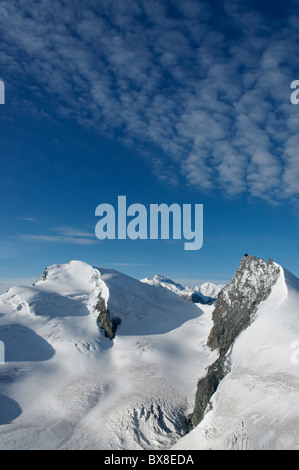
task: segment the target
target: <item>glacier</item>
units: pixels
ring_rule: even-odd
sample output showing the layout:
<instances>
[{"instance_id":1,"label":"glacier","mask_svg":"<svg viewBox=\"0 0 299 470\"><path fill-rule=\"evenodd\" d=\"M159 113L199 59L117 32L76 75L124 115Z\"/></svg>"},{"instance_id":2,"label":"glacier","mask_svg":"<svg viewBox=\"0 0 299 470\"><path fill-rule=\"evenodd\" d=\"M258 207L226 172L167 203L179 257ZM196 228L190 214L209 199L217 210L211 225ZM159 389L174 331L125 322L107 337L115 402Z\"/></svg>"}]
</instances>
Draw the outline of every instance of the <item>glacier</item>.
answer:
<instances>
[{"instance_id":1,"label":"glacier","mask_svg":"<svg viewBox=\"0 0 299 470\"><path fill-rule=\"evenodd\" d=\"M31 287L15 286L0 297L0 341L5 345L5 363L0 365L0 450L32 449L143 450L278 449L297 449L299 444L299 371L292 347L299 338L299 279L271 260L267 263L259 258L244 256L234 278L225 286L206 285L206 293L214 297L211 302L194 303L187 298L178 284L161 276L141 282L112 269L93 267L81 261L73 260L66 264L49 266ZM210 393L200 392L202 383L210 383L210 372L219 361L225 366ZM201 413L195 412L201 400Z\"/></svg>"},{"instance_id":2,"label":"glacier","mask_svg":"<svg viewBox=\"0 0 299 470\"><path fill-rule=\"evenodd\" d=\"M0 297L0 338L6 346L6 363L0 367L0 449L163 449L171 446L188 431L186 417L192 410L196 384L195 378L210 363L211 355L205 343L212 324L210 314L205 318L203 310L167 290L160 290L113 270L94 268L80 261L72 261L68 264L49 266L32 287L16 286ZM114 338L110 339L99 323L97 305L100 294L111 316L121 319Z\"/></svg>"}]
</instances>

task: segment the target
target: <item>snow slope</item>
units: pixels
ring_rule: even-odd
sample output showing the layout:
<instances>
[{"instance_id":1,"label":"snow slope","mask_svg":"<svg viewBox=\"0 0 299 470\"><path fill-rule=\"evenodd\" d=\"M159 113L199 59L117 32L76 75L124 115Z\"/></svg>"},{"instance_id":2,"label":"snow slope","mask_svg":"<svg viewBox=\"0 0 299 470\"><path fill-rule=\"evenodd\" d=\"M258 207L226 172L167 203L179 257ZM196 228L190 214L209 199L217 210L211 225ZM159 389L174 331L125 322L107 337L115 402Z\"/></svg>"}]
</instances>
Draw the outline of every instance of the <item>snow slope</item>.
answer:
<instances>
[{"instance_id":1,"label":"snow slope","mask_svg":"<svg viewBox=\"0 0 299 470\"><path fill-rule=\"evenodd\" d=\"M140 282L113 270L94 268L80 261L72 261L68 264L50 266L32 287L14 287L0 297L0 339L5 345L5 364L0 366L0 449L164 449L173 446L187 431L185 418L192 410L197 378L216 358L205 345L212 325L211 306L197 306L187 302L173 293ZM100 294L110 312L121 320L113 341L107 338L98 323L96 305Z\"/></svg>"},{"instance_id":2,"label":"snow slope","mask_svg":"<svg viewBox=\"0 0 299 470\"><path fill-rule=\"evenodd\" d=\"M269 297L261 303L251 325L241 333L233 345L230 357L231 370L221 382L211 401L211 409L205 415L204 419L191 433L184 437L173 447L177 449L260 449L264 450L277 449L290 450L299 448L299 362L295 347L299 348L299 280L287 271L280 267L280 275Z\"/></svg>"}]
</instances>

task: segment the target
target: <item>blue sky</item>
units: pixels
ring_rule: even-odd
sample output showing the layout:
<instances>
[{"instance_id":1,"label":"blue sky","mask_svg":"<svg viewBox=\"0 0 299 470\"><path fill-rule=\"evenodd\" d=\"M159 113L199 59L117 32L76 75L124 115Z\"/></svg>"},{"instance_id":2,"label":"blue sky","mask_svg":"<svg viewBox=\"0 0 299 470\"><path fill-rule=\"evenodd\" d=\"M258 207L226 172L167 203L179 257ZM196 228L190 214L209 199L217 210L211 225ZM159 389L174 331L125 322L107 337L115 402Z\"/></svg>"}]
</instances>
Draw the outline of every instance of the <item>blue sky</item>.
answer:
<instances>
[{"instance_id":1,"label":"blue sky","mask_svg":"<svg viewBox=\"0 0 299 470\"><path fill-rule=\"evenodd\" d=\"M40 275L45 266L79 259L95 266L111 267L138 278L159 273L190 284L212 280L220 283L228 281L235 272L244 253L273 259L298 276L299 182L299 106L290 104L291 82L298 79L299 5L297 1L259 1L144 0L28 1L2 0L0 6L0 77L6 85L6 104L0 106L1 204L0 291L16 280L25 282ZM193 252L184 251L183 241L143 240L98 240L95 236L95 208L102 203L116 204L118 195L126 195L129 203L204 204L204 244L201 250Z\"/></svg>"}]
</instances>

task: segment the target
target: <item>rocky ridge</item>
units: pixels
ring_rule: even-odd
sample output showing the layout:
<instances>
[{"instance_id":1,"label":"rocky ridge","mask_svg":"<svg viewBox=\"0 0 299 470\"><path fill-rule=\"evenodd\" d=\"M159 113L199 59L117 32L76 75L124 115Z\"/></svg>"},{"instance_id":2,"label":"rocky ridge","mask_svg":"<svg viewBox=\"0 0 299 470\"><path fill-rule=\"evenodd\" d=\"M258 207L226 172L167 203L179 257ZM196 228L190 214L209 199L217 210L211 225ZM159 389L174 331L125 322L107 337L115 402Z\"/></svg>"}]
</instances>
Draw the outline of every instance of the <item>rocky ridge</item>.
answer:
<instances>
[{"instance_id":1,"label":"rocky ridge","mask_svg":"<svg viewBox=\"0 0 299 470\"><path fill-rule=\"evenodd\" d=\"M194 410L189 419L191 427L197 426L202 420L209 405L210 399L217 389L220 382L230 370L230 352L234 342L241 332L247 328L251 322L261 302L267 299L270 294L272 286L277 282L280 272L280 267L270 259L268 263L259 258L244 255L237 272L229 283L223 290L219 298L215 303L215 308L213 312L213 326L209 336L207 343L211 350L219 350L219 355L216 361L208 368L205 376L198 381Z\"/></svg>"}]
</instances>

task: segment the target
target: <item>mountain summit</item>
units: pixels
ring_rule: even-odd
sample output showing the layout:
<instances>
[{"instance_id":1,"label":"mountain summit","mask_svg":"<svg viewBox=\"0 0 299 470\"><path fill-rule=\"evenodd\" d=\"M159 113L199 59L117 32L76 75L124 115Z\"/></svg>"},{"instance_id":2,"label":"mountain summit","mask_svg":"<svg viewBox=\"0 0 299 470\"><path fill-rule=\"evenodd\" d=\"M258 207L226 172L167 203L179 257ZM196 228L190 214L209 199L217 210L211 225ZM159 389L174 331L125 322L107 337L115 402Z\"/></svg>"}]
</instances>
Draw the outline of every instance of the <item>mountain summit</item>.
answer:
<instances>
[{"instance_id":1,"label":"mountain summit","mask_svg":"<svg viewBox=\"0 0 299 470\"><path fill-rule=\"evenodd\" d=\"M207 347L202 345L202 338L206 339L211 327L211 318L201 319L204 311L169 291L148 285L114 270L92 267L80 261L72 261L66 264L57 264L46 268L41 277L30 287L16 286L0 297L0 339L5 345L5 363L0 369L0 448L45 449L161 449L168 448L188 431L186 417L192 410L197 374L210 363Z\"/></svg>"},{"instance_id":2,"label":"mountain summit","mask_svg":"<svg viewBox=\"0 0 299 470\"><path fill-rule=\"evenodd\" d=\"M245 255L235 275L229 284L224 288L220 298L216 301L212 315L213 324L207 343L211 351L217 351L218 356L215 362L209 366L198 382L194 411L190 417L194 430L179 442L176 448L216 449L297 449L299 437L298 429L299 409L295 404L299 398L299 370L295 360L291 360L295 352L291 350L299 341L299 280L294 276L271 260L267 262L261 259Z\"/></svg>"},{"instance_id":3,"label":"mountain summit","mask_svg":"<svg viewBox=\"0 0 299 470\"><path fill-rule=\"evenodd\" d=\"M212 395L216 390L220 381L221 381L229 369L229 363L230 351L237 337L248 327L254 316L261 302L266 300L270 294L272 286L277 282L280 272L280 268L270 259L267 264L264 260L244 255L239 267L233 278L223 290L219 299L214 303L213 320L213 327L208 338L208 346L213 350L217 349L219 352L219 356L214 364L209 367L207 374L198 384L195 407L192 417L193 424L197 425L203 418L206 407Z\"/></svg>"},{"instance_id":4,"label":"mountain summit","mask_svg":"<svg viewBox=\"0 0 299 470\"><path fill-rule=\"evenodd\" d=\"M212 303L197 303L187 302L178 283L156 275L153 282L141 282L114 270L93 267L78 260L47 267L41 277L31 287L15 286L0 297L0 340L5 347L5 364L0 365L0 449L149 449L289 449L296 448L299 439L298 430L299 374L294 348L299 340L299 280L272 260L268 261L245 255L235 275Z\"/></svg>"}]
</instances>

